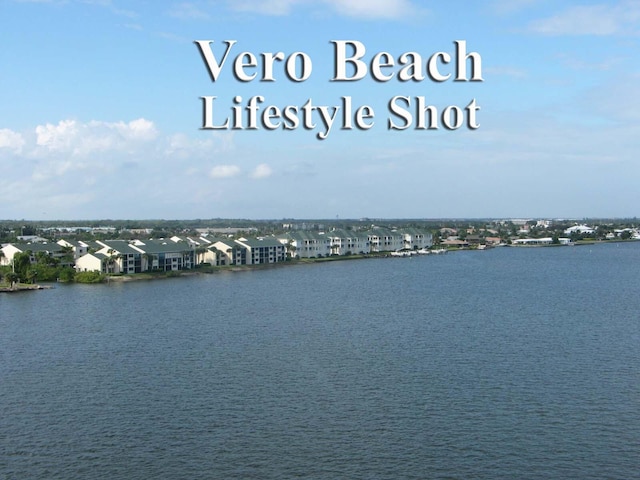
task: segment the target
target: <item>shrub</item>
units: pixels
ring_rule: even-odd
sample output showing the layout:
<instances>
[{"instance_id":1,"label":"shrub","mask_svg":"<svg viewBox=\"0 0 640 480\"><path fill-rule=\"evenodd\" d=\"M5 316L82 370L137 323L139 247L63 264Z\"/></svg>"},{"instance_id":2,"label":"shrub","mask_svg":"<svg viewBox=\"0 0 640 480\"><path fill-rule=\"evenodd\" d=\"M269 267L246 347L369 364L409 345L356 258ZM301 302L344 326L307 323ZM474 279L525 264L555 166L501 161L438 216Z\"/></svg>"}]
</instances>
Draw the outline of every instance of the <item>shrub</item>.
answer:
<instances>
[{"instance_id":1,"label":"shrub","mask_svg":"<svg viewBox=\"0 0 640 480\"><path fill-rule=\"evenodd\" d=\"M105 280L105 276L99 272L95 271L89 271L85 272L77 272L74 278L75 282L80 283L100 283Z\"/></svg>"}]
</instances>

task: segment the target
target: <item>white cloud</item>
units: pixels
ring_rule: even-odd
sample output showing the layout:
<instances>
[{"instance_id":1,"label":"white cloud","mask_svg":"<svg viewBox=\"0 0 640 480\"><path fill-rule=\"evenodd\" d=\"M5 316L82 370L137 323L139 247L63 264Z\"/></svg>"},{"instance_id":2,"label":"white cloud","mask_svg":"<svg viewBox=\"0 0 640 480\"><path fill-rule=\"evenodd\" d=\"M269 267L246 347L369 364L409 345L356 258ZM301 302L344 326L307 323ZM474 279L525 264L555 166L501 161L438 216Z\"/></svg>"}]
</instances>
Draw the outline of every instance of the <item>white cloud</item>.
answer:
<instances>
[{"instance_id":1,"label":"white cloud","mask_svg":"<svg viewBox=\"0 0 640 480\"><path fill-rule=\"evenodd\" d=\"M531 7L540 2L540 0L495 0L491 3L491 7L493 11L500 15L504 15L516 13Z\"/></svg>"},{"instance_id":2,"label":"white cloud","mask_svg":"<svg viewBox=\"0 0 640 480\"><path fill-rule=\"evenodd\" d=\"M125 138L137 140L148 141L152 140L157 137L157 132L153 122L141 118L129 122L128 124L121 122L114 124L103 123L98 125L103 125L110 129L112 126Z\"/></svg>"},{"instance_id":3,"label":"white cloud","mask_svg":"<svg viewBox=\"0 0 640 480\"><path fill-rule=\"evenodd\" d=\"M210 170L209 176L214 179L231 178L237 176L241 173L241 169L235 165L216 165Z\"/></svg>"},{"instance_id":4,"label":"white cloud","mask_svg":"<svg viewBox=\"0 0 640 480\"><path fill-rule=\"evenodd\" d=\"M640 30L640 2L635 0L620 2L616 5L607 4L581 5L571 7L554 16L532 22L529 26L529 30L535 33L552 36L567 35L592 35L601 36L638 34Z\"/></svg>"},{"instance_id":5,"label":"white cloud","mask_svg":"<svg viewBox=\"0 0 640 480\"><path fill-rule=\"evenodd\" d=\"M211 18L211 16L197 5L193 3L189 2L182 2L172 7L170 11L169 10L169 15L173 17L185 20L193 19L202 20L207 20Z\"/></svg>"},{"instance_id":6,"label":"white cloud","mask_svg":"<svg viewBox=\"0 0 640 480\"><path fill-rule=\"evenodd\" d=\"M112 150L129 151L137 145L150 142L156 138L158 134L153 122L141 118L128 122L114 122L92 121L85 123L81 123L74 120L62 120L56 125L52 124L40 125L35 128L36 144L47 151L64 153L81 156L94 152L103 152Z\"/></svg>"},{"instance_id":7,"label":"white cloud","mask_svg":"<svg viewBox=\"0 0 640 480\"><path fill-rule=\"evenodd\" d=\"M40 146L46 147L50 150L66 150L70 149L74 141L77 137L78 130L76 122L73 120L64 120L55 125L49 124L37 126L35 130L37 138L36 143Z\"/></svg>"},{"instance_id":8,"label":"white cloud","mask_svg":"<svg viewBox=\"0 0 640 480\"><path fill-rule=\"evenodd\" d=\"M611 56L599 61L595 61L592 56L588 56L589 60L585 60L578 58L574 55L562 54L558 54L557 57L561 63L567 67L575 70L594 71L611 71L616 69L629 60L622 57Z\"/></svg>"},{"instance_id":9,"label":"white cloud","mask_svg":"<svg viewBox=\"0 0 640 480\"><path fill-rule=\"evenodd\" d=\"M14 152L15 153L20 153L25 143L25 141L21 134L8 129L0 129L0 149L4 148Z\"/></svg>"},{"instance_id":10,"label":"white cloud","mask_svg":"<svg viewBox=\"0 0 640 480\"><path fill-rule=\"evenodd\" d=\"M251 178L258 179L266 178L272 175L273 172L271 168L268 164L262 164L258 165L251 173Z\"/></svg>"},{"instance_id":11,"label":"white cloud","mask_svg":"<svg viewBox=\"0 0 640 480\"><path fill-rule=\"evenodd\" d=\"M300 0L236 0L231 2L230 3L230 7L238 11L247 12L251 12L268 15L278 16L287 15L291 12L293 5L300 3Z\"/></svg>"},{"instance_id":12,"label":"white cloud","mask_svg":"<svg viewBox=\"0 0 640 480\"><path fill-rule=\"evenodd\" d=\"M143 28L140 24L132 23L126 23L121 25L123 26L123 27L131 30L138 31L142 31L143 29Z\"/></svg>"},{"instance_id":13,"label":"white cloud","mask_svg":"<svg viewBox=\"0 0 640 480\"><path fill-rule=\"evenodd\" d=\"M229 3L230 7L236 11L257 13L266 15L281 16L290 14L295 7L307 5L316 8L328 7L337 14L364 19L411 19L422 10L415 5L411 0L322 0L315 2L307 0L237 0Z\"/></svg>"},{"instance_id":14,"label":"white cloud","mask_svg":"<svg viewBox=\"0 0 640 480\"><path fill-rule=\"evenodd\" d=\"M0 177L0 200L8 210L23 218L86 218L96 216L122 215L135 204L136 215L179 215L183 204L177 205L167 200L165 187L174 189L187 206L202 208L202 202L210 202L219 195L225 196L233 193L235 187L231 185L228 192L225 180L249 182L249 173L255 165L244 167L242 155L235 153L233 132L202 132L166 133L158 131L154 123L146 119L110 122L95 120L87 122L76 119L66 119L39 125L22 134L10 129L0 129L0 157L3 161L3 171ZM258 176L266 174L266 168L257 169ZM211 179L218 179L214 189ZM24 201L35 197L36 201Z\"/></svg>"},{"instance_id":15,"label":"white cloud","mask_svg":"<svg viewBox=\"0 0 640 480\"><path fill-rule=\"evenodd\" d=\"M491 76L496 77L500 76L504 76L521 79L528 76L526 71L522 69L508 66L496 66L492 67L486 67L483 72Z\"/></svg>"},{"instance_id":16,"label":"white cloud","mask_svg":"<svg viewBox=\"0 0 640 480\"><path fill-rule=\"evenodd\" d=\"M347 16L372 19L377 18L387 18L394 19L411 18L420 10L412 4L409 0L323 0L328 4L338 13Z\"/></svg>"},{"instance_id":17,"label":"white cloud","mask_svg":"<svg viewBox=\"0 0 640 480\"><path fill-rule=\"evenodd\" d=\"M195 139L183 133L178 133L167 136L164 141L165 145L162 154L168 158L184 161L195 162L210 159L212 154L219 154L233 150L233 133L219 132L208 133L205 139L199 138ZM195 171L194 167L190 168Z\"/></svg>"}]
</instances>

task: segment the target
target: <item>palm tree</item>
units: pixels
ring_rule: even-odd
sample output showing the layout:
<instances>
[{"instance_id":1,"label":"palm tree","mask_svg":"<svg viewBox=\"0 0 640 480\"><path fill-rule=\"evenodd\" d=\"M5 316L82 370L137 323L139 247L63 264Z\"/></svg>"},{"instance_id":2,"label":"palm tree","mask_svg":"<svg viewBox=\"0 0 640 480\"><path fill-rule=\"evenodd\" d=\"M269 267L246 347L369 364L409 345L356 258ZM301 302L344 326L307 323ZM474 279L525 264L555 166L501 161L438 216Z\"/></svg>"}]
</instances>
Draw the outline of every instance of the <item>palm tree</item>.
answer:
<instances>
[{"instance_id":1,"label":"palm tree","mask_svg":"<svg viewBox=\"0 0 640 480\"><path fill-rule=\"evenodd\" d=\"M15 288L15 283L19 281L19 278L17 274L13 272L8 272L5 277L6 279L10 284L10 288L13 289Z\"/></svg>"},{"instance_id":2,"label":"palm tree","mask_svg":"<svg viewBox=\"0 0 640 480\"><path fill-rule=\"evenodd\" d=\"M213 254L213 260L212 265L217 266L219 265L219 250L214 246L212 246L207 249Z\"/></svg>"},{"instance_id":3,"label":"palm tree","mask_svg":"<svg viewBox=\"0 0 640 480\"><path fill-rule=\"evenodd\" d=\"M109 274L110 273L114 273L113 268L115 261L116 256L114 254L117 252L112 248L108 249L106 255L108 256L105 260L105 273Z\"/></svg>"},{"instance_id":4,"label":"palm tree","mask_svg":"<svg viewBox=\"0 0 640 480\"><path fill-rule=\"evenodd\" d=\"M75 260L75 256L73 247L69 246L63 246L61 250L62 254L63 254L61 258L62 262L67 265L73 265Z\"/></svg>"},{"instance_id":5,"label":"palm tree","mask_svg":"<svg viewBox=\"0 0 640 480\"><path fill-rule=\"evenodd\" d=\"M207 251L206 247L202 246L198 246L195 250L195 258L194 260L196 264L199 264L204 263L204 255Z\"/></svg>"},{"instance_id":6,"label":"palm tree","mask_svg":"<svg viewBox=\"0 0 640 480\"><path fill-rule=\"evenodd\" d=\"M31 284L35 284L35 282L37 278L37 271L34 269L30 269L27 273L27 279Z\"/></svg>"},{"instance_id":7,"label":"palm tree","mask_svg":"<svg viewBox=\"0 0 640 480\"><path fill-rule=\"evenodd\" d=\"M149 253L146 253L142 255L146 260L147 264L146 269L148 270L152 270L154 256L153 255Z\"/></svg>"}]
</instances>

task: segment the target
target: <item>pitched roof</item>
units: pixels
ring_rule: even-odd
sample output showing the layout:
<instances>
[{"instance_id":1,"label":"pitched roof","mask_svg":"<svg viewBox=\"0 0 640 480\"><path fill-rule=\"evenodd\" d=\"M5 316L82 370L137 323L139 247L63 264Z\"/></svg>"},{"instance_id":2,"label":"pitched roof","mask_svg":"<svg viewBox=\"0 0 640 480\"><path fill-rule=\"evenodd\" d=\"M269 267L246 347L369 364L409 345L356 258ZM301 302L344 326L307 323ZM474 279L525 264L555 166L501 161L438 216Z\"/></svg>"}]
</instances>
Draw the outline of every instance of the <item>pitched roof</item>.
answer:
<instances>
[{"instance_id":1,"label":"pitched roof","mask_svg":"<svg viewBox=\"0 0 640 480\"><path fill-rule=\"evenodd\" d=\"M318 232L304 231L297 231L288 233L283 237L290 240L301 241L309 240L318 241L325 241L329 240L329 236Z\"/></svg>"},{"instance_id":2,"label":"pitched roof","mask_svg":"<svg viewBox=\"0 0 640 480\"><path fill-rule=\"evenodd\" d=\"M240 240L235 240L238 244L247 246L251 248L268 247L283 247L283 244L273 237L262 237L260 238L255 238Z\"/></svg>"},{"instance_id":3,"label":"pitched roof","mask_svg":"<svg viewBox=\"0 0 640 480\"><path fill-rule=\"evenodd\" d=\"M189 252L194 250L194 247L185 242L175 242L171 240L146 240L137 245L137 248L148 254L170 253L176 253Z\"/></svg>"},{"instance_id":4,"label":"pitched roof","mask_svg":"<svg viewBox=\"0 0 640 480\"><path fill-rule=\"evenodd\" d=\"M53 253L57 253L62 252L62 246L56 243L11 243L10 245L16 248L22 252L30 251L34 253L38 252Z\"/></svg>"},{"instance_id":5,"label":"pitched roof","mask_svg":"<svg viewBox=\"0 0 640 480\"><path fill-rule=\"evenodd\" d=\"M101 250L105 248L114 250L118 253L123 254L140 254L140 252L131 246L128 241L124 240L108 240L99 242L99 244L103 244L107 247L101 246L100 248Z\"/></svg>"}]
</instances>

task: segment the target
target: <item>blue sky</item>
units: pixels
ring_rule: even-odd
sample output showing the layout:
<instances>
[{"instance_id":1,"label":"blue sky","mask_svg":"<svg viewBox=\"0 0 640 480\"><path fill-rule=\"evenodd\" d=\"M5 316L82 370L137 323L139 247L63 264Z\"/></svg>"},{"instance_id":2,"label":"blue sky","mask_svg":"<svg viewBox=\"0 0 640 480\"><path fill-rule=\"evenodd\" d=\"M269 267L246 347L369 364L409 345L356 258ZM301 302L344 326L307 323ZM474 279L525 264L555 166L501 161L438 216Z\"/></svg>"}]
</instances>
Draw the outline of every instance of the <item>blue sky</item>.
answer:
<instances>
[{"instance_id":1,"label":"blue sky","mask_svg":"<svg viewBox=\"0 0 640 480\"><path fill-rule=\"evenodd\" d=\"M640 204L640 1L460 0L445 2L406 0L238 0L234 1L0 0L0 219L301 218L346 218L535 217L564 218L637 216ZM399 66L382 70L395 76L387 82L374 81L370 73L360 81L332 82L336 63L332 41L361 41L368 63L376 53L387 52L397 64L403 52L417 52L425 62L439 51L455 56L455 41L466 41L468 51L480 54L483 81L399 81ZM213 123L223 125L240 95L242 110L255 95L264 97L258 115L270 106L301 108L307 102L330 108L342 105L341 98L350 96L354 109L367 105L373 112L371 129L341 129L341 113L324 141L316 138L322 124L315 111L315 129L203 129L203 96L214 96ZM421 97L440 112L447 107L462 109L476 99L478 129L391 130L389 103L395 96ZM274 82L240 81L233 74L233 60L241 53L306 53L313 69L308 79L298 83L288 79L281 61L274 64ZM195 40L211 40L216 60L222 59L226 40L236 40L216 81L212 82ZM454 66L438 63L439 73L456 75Z\"/></svg>"}]
</instances>

